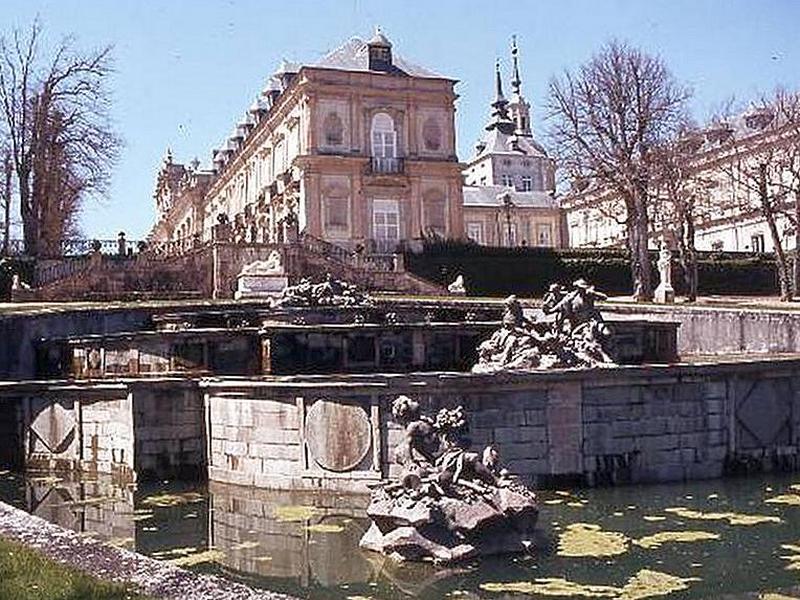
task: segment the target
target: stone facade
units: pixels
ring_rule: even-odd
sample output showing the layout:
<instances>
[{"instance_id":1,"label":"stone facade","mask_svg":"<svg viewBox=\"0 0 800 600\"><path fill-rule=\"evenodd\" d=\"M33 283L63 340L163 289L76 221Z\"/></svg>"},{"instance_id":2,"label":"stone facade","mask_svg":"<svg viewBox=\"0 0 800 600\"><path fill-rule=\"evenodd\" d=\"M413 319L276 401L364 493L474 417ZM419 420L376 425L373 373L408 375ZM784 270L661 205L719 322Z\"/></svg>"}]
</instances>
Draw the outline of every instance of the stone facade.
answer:
<instances>
[{"instance_id":1,"label":"stone facade","mask_svg":"<svg viewBox=\"0 0 800 600\"><path fill-rule=\"evenodd\" d=\"M390 42L380 33L366 43L355 37L314 64L296 65L284 63L220 149L214 151L213 171L205 175L202 184L169 185L178 172L195 173L168 160L161 171L155 199L161 215L151 235L156 240L176 240L185 235L211 241L216 223L229 223L234 241L284 242L289 228L296 222L302 232L351 248L360 245L377 252L392 252L400 241L412 239L428 229L446 237L462 237L462 200L460 167L456 159L454 117L455 81L411 64L396 55ZM195 194L186 201L180 193Z\"/></svg>"},{"instance_id":2,"label":"stone facade","mask_svg":"<svg viewBox=\"0 0 800 600\"><path fill-rule=\"evenodd\" d=\"M567 241L563 224L563 215L555 196L555 162L534 138L531 121L530 105L522 93L517 45L515 41L512 47L513 76L511 101L504 97L499 62L496 69L496 87L491 116L484 135L476 146L474 155L467 161L464 171L464 231L466 237L480 244L492 246L517 246L566 247Z\"/></svg>"},{"instance_id":3,"label":"stone facade","mask_svg":"<svg viewBox=\"0 0 800 600\"><path fill-rule=\"evenodd\" d=\"M2 390L4 428L21 431L11 462L23 463L29 468L106 472L129 478L206 471L210 480L265 488L312 489L367 492L367 484L398 473L393 454L404 433L391 416L391 402L398 394L412 395L428 413L462 404L469 413L472 442L477 447L496 442L509 469L541 485L565 478L598 483L661 481L714 477L739 469L796 469L800 450L800 382L797 359L763 361L492 375L436 374L271 378L256 381L214 380L195 382L161 381L129 383L65 385L19 384Z\"/></svg>"}]
</instances>

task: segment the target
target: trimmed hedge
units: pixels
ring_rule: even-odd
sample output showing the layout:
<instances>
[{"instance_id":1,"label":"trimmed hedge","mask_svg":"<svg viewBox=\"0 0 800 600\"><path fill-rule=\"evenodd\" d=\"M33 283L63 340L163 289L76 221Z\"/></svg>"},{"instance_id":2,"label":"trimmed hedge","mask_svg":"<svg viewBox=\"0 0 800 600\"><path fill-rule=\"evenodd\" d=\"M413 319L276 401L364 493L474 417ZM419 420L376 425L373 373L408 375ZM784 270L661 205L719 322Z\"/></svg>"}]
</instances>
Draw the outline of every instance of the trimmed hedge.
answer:
<instances>
[{"instance_id":1,"label":"trimmed hedge","mask_svg":"<svg viewBox=\"0 0 800 600\"><path fill-rule=\"evenodd\" d=\"M444 285L449 283L460 273L466 280L470 294L477 296L505 296L513 293L523 296L542 296L551 283L558 282L566 284L582 277L596 284L600 290L613 295L627 295L632 293L632 280L628 252L617 249L562 249L519 247L513 248L487 247L468 242L450 240L426 243L420 253L407 251L404 258L407 269L417 275ZM698 264L699 294L773 295L778 293L775 260L770 254L715 253L700 253ZM681 268L675 263L672 282L678 294L684 293L686 288ZM651 259L657 284L657 252L651 252Z\"/></svg>"}]
</instances>

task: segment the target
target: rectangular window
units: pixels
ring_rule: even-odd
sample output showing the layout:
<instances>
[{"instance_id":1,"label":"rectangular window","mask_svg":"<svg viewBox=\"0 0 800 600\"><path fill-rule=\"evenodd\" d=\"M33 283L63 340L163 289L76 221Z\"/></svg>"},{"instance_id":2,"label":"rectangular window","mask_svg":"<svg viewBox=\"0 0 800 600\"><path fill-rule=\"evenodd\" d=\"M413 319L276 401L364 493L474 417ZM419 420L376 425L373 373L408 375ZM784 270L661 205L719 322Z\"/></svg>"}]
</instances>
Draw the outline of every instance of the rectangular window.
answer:
<instances>
[{"instance_id":1,"label":"rectangular window","mask_svg":"<svg viewBox=\"0 0 800 600\"><path fill-rule=\"evenodd\" d=\"M444 198L424 200L424 209L425 227L432 233L442 236L446 235L446 204Z\"/></svg>"},{"instance_id":2,"label":"rectangular window","mask_svg":"<svg viewBox=\"0 0 800 600\"><path fill-rule=\"evenodd\" d=\"M469 239L479 244L483 244L483 224L479 222L467 222L467 235Z\"/></svg>"},{"instance_id":3,"label":"rectangular window","mask_svg":"<svg viewBox=\"0 0 800 600\"><path fill-rule=\"evenodd\" d=\"M377 199L373 201L373 236L376 242L378 252L394 252L400 239L400 223L399 204L397 200L385 200Z\"/></svg>"},{"instance_id":4,"label":"rectangular window","mask_svg":"<svg viewBox=\"0 0 800 600\"><path fill-rule=\"evenodd\" d=\"M765 252L765 238L763 234L756 234L751 236L751 247L753 252L761 253Z\"/></svg>"},{"instance_id":5,"label":"rectangular window","mask_svg":"<svg viewBox=\"0 0 800 600\"><path fill-rule=\"evenodd\" d=\"M548 247L552 246L552 225L549 223L545 224L539 224L537 227L537 245L539 246Z\"/></svg>"},{"instance_id":6,"label":"rectangular window","mask_svg":"<svg viewBox=\"0 0 800 600\"><path fill-rule=\"evenodd\" d=\"M334 197L329 198L323 198L324 230L326 236L337 238L344 238L349 236L349 202L348 198Z\"/></svg>"},{"instance_id":7,"label":"rectangular window","mask_svg":"<svg viewBox=\"0 0 800 600\"><path fill-rule=\"evenodd\" d=\"M502 186L513 187L513 179L511 175L509 174L503 174L501 177Z\"/></svg>"},{"instance_id":8,"label":"rectangular window","mask_svg":"<svg viewBox=\"0 0 800 600\"><path fill-rule=\"evenodd\" d=\"M530 191L532 191L532 180L531 176L522 176L521 179L521 190L525 192Z\"/></svg>"}]
</instances>

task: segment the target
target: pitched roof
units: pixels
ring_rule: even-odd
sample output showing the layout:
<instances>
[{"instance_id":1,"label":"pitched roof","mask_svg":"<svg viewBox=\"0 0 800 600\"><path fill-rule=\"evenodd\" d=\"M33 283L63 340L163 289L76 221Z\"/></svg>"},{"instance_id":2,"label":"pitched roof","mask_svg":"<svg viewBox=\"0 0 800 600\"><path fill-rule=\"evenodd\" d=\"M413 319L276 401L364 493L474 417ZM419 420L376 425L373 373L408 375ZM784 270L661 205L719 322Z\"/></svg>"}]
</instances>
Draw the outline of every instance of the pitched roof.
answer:
<instances>
[{"instance_id":1,"label":"pitched roof","mask_svg":"<svg viewBox=\"0 0 800 600\"><path fill-rule=\"evenodd\" d=\"M351 71L369 71L368 44L358 37L354 37L330 52L318 61L304 66ZM406 60L393 51L392 61L396 74L425 78L446 79L450 78Z\"/></svg>"},{"instance_id":2,"label":"pitched roof","mask_svg":"<svg viewBox=\"0 0 800 600\"><path fill-rule=\"evenodd\" d=\"M488 185L484 186L463 186L463 192L464 206L471 207L503 207L502 197L507 193L511 195L511 200L516 207L524 208L557 209L559 205L555 198L548 192L540 191L521 192L505 186L497 185Z\"/></svg>"},{"instance_id":3,"label":"pitched roof","mask_svg":"<svg viewBox=\"0 0 800 600\"><path fill-rule=\"evenodd\" d=\"M470 159L471 162L483 156L492 154L503 153L536 157L546 157L547 153L544 149L533 137L513 134L506 134L496 128L487 131L482 138L480 144L483 148Z\"/></svg>"}]
</instances>

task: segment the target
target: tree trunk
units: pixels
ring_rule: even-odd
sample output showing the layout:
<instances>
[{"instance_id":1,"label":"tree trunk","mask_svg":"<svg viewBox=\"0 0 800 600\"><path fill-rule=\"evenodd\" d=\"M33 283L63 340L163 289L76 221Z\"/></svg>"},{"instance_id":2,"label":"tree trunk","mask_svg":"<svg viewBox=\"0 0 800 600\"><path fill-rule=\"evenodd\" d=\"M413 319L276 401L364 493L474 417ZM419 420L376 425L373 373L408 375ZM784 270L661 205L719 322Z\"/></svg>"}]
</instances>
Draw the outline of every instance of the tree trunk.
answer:
<instances>
[{"instance_id":1,"label":"tree trunk","mask_svg":"<svg viewBox=\"0 0 800 600\"><path fill-rule=\"evenodd\" d=\"M39 236L39 229L38 216L33 209L31 201L31 195L30 182L28 177L18 177L20 206L20 214L22 222L25 255L34 257L38 256L39 252L38 244Z\"/></svg>"},{"instance_id":2,"label":"tree trunk","mask_svg":"<svg viewBox=\"0 0 800 600\"><path fill-rule=\"evenodd\" d=\"M693 219L693 214L690 214L687 219L686 236L686 242L687 264L686 271L688 279L688 302L694 302L697 300L698 290L698 275L697 254L695 246L695 229Z\"/></svg>"},{"instance_id":3,"label":"tree trunk","mask_svg":"<svg viewBox=\"0 0 800 600\"><path fill-rule=\"evenodd\" d=\"M652 300L653 296L650 258L648 246L649 223L645 199L646 191L639 190L629 204L628 210L629 214L628 223L633 281L635 301L639 302Z\"/></svg>"},{"instance_id":4,"label":"tree trunk","mask_svg":"<svg viewBox=\"0 0 800 600\"><path fill-rule=\"evenodd\" d=\"M800 190L796 190L795 195L795 240L793 260L793 292L795 296L800 296L800 219Z\"/></svg>"},{"instance_id":5,"label":"tree trunk","mask_svg":"<svg viewBox=\"0 0 800 600\"><path fill-rule=\"evenodd\" d=\"M3 171L4 177L4 204L3 227L3 254L7 257L10 253L10 220L12 196L12 166L10 152L7 151L4 157Z\"/></svg>"},{"instance_id":6,"label":"tree trunk","mask_svg":"<svg viewBox=\"0 0 800 600\"><path fill-rule=\"evenodd\" d=\"M773 244L777 265L780 290L780 300L787 302L791 300L791 275L786 254L784 250L778 229L775 220L775 216L769 201L769 197L766 173L766 165L760 165L759 192L759 198L761 203L764 216L768 226Z\"/></svg>"}]
</instances>

